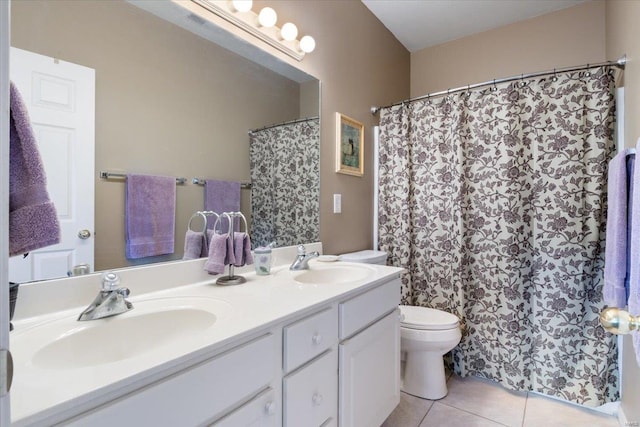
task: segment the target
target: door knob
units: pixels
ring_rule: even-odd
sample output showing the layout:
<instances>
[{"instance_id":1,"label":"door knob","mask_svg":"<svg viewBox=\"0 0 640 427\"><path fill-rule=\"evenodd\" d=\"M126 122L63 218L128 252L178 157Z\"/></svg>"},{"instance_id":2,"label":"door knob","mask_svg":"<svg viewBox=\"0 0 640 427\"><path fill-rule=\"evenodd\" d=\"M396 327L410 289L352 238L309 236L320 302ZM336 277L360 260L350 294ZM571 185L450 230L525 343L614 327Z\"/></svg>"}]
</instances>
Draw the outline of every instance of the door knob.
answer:
<instances>
[{"instance_id":1,"label":"door knob","mask_svg":"<svg viewBox=\"0 0 640 427\"><path fill-rule=\"evenodd\" d=\"M79 238L84 240L88 239L91 235L91 233L89 230L85 229L78 231L78 236Z\"/></svg>"},{"instance_id":2,"label":"door knob","mask_svg":"<svg viewBox=\"0 0 640 427\"><path fill-rule=\"evenodd\" d=\"M607 331L618 335L627 334L634 330L640 330L640 317L632 315L628 312L615 307L610 307L601 311L600 318L600 322Z\"/></svg>"}]
</instances>

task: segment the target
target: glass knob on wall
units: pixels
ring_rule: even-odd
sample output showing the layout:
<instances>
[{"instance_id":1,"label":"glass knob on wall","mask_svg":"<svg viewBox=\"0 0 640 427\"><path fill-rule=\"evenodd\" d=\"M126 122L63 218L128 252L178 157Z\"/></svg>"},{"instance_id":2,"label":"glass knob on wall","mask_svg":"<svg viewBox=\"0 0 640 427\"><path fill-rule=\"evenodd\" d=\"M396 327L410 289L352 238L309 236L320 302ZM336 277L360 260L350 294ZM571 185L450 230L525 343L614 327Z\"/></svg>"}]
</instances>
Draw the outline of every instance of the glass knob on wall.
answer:
<instances>
[{"instance_id":1,"label":"glass knob on wall","mask_svg":"<svg viewBox=\"0 0 640 427\"><path fill-rule=\"evenodd\" d=\"M632 315L628 312L614 307L603 309L600 315L600 322L607 331L618 335L627 334L634 330L640 330L640 318Z\"/></svg>"}]
</instances>

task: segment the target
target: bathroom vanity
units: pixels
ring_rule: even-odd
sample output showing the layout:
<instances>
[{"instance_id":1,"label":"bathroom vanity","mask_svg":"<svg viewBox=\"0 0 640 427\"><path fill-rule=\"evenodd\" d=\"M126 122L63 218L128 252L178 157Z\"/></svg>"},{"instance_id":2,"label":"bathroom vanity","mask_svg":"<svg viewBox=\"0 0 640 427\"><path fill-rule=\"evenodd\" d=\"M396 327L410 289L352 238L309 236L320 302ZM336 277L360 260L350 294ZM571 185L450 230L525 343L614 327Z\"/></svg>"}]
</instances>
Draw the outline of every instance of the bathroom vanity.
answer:
<instances>
[{"instance_id":1,"label":"bathroom vanity","mask_svg":"<svg viewBox=\"0 0 640 427\"><path fill-rule=\"evenodd\" d=\"M130 288L134 309L119 316L85 322L75 321L83 306L77 304L83 296L87 305L99 287L99 276L94 275L43 285L26 285L19 298L11 344L16 364L12 400L12 426L60 424L78 426L143 425L284 426L374 426L382 423L399 402L400 370L399 302L400 290L400 268L372 265L311 261L309 270L289 271L287 262L294 258L290 248L273 251L277 265L269 276L258 276L247 270L238 272L247 278L247 284L225 287L214 285L216 277L201 272L204 259L118 271L123 285ZM47 301L63 283L68 287L61 295L72 301Z\"/></svg>"}]
</instances>

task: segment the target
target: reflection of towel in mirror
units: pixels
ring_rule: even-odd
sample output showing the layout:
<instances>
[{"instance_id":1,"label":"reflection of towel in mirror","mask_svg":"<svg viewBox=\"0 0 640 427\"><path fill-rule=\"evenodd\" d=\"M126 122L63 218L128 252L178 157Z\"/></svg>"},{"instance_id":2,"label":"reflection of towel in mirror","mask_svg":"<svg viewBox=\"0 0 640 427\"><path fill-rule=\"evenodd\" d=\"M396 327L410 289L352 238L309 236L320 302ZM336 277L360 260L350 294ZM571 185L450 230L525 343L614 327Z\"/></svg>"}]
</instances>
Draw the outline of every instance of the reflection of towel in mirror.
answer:
<instances>
[{"instance_id":1,"label":"reflection of towel in mirror","mask_svg":"<svg viewBox=\"0 0 640 427\"><path fill-rule=\"evenodd\" d=\"M236 263L233 250L233 245L231 237L226 233L224 234L213 234L209 243L209 252L207 261L205 262L204 269L210 274L219 274L224 272L225 266Z\"/></svg>"},{"instance_id":2,"label":"reflection of towel in mirror","mask_svg":"<svg viewBox=\"0 0 640 427\"><path fill-rule=\"evenodd\" d=\"M236 212L240 211L240 183L236 182L216 180L206 180L204 200L204 210L209 211L213 211L221 215L224 212ZM217 231L225 234L228 230L228 222L221 219L220 226ZM238 229L239 218L234 218L234 229Z\"/></svg>"},{"instance_id":3,"label":"reflection of towel in mirror","mask_svg":"<svg viewBox=\"0 0 640 427\"><path fill-rule=\"evenodd\" d=\"M207 241L203 232L198 232L190 230L187 230L185 237L184 253L183 260L195 259L208 256L208 248Z\"/></svg>"},{"instance_id":4,"label":"reflection of towel in mirror","mask_svg":"<svg viewBox=\"0 0 640 427\"><path fill-rule=\"evenodd\" d=\"M239 267L253 264L253 257L251 251L251 242L248 233L242 232L234 232L234 251L235 261L234 266Z\"/></svg>"},{"instance_id":5,"label":"reflection of towel in mirror","mask_svg":"<svg viewBox=\"0 0 640 427\"><path fill-rule=\"evenodd\" d=\"M26 107L15 85L10 83L10 128L9 205L9 256L21 254L60 242L60 228L56 210L54 204L50 201L46 186L46 178L44 168L31 125Z\"/></svg>"},{"instance_id":6,"label":"reflection of towel in mirror","mask_svg":"<svg viewBox=\"0 0 640 427\"><path fill-rule=\"evenodd\" d=\"M628 233L630 229L630 197L633 190L633 175L635 154L630 154L627 148L616 155L609 163L608 180L608 201L606 237L603 294L605 302L608 306L624 308L627 304L629 277L629 250Z\"/></svg>"},{"instance_id":7,"label":"reflection of towel in mirror","mask_svg":"<svg viewBox=\"0 0 640 427\"><path fill-rule=\"evenodd\" d=\"M132 259L165 254L170 254L174 252L175 217L176 197L176 177L129 174L127 178L125 211L126 221L126 257Z\"/></svg>"}]
</instances>

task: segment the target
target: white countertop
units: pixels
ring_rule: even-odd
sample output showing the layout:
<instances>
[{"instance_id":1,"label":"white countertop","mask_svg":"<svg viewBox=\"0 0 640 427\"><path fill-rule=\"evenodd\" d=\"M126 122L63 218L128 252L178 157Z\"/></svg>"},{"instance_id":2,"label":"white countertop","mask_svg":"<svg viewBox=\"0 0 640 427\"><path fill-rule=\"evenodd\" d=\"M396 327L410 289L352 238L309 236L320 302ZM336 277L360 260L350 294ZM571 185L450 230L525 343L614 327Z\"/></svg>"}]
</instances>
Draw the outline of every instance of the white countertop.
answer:
<instances>
[{"instance_id":1,"label":"white countertop","mask_svg":"<svg viewBox=\"0 0 640 427\"><path fill-rule=\"evenodd\" d=\"M87 409L109 400L118 395L135 389L207 358L218 351L235 346L241 341L261 334L271 326L311 312L319 306L349 297L398 276L403 269L376 265L357 264L358 267L370 269L371 273L366 279L340 284L301 284L294 281L293 276L300 273L288 271L288 263L273 268L270 276L257 276L247 268L238 271L248 280L245 284L234 286L215 286L216 277L200 273L204 260L195 260L173 267L165 265L145 268L145 275L139 272L128 275L122 270L122 285L130 288L132 292L129 299L135 307L153 299L184 297L196 299L204 304L215 302L217 321L205 330L190 334L186 329L179 345L161 345L119 361L81 367L51 368L33 362L35 352L45 345L46 328L58 322L74 322L78 315L94 297L99 287L99 279L94 275L81 284L83 304L70 307L57 301L47 304L46 298L51 298L51 290L43 291L44 283L26 290L18 298L18 304L23 303L16 310L15 329L10 335L10 343L14 361L14 377L11 395L12 425L20 426L62 420L73 411ZM158 281L161 276L167 277L167 268L174 270L178 268L198 269L199 281L174 287ZM52 306L63 309L36 315L26 307L28 302L37 307ZM146 283L138 288L152 291L137 293L132 278ZM324 267L328 264L312 260L309 265L311 269ZM78 326L111 320L102 319L86 322L77 322ZM76 294L69 294L67 305L78 301ZM113 318L135 314L135 310ZM161 290L153 291L155 283ZM290 258L281 255L282 260Z\"/></svg>"}]
</instances>

